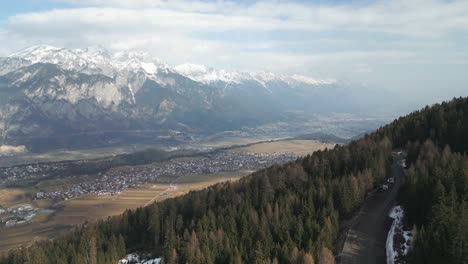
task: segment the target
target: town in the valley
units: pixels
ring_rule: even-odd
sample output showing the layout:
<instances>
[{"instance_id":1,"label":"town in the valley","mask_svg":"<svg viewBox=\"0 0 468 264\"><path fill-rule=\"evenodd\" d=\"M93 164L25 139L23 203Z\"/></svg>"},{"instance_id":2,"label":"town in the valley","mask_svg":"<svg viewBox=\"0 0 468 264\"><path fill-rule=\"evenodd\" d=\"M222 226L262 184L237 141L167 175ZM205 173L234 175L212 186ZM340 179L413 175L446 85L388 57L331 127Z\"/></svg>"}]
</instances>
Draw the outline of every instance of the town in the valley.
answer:
<instances>
[{"instance_id":1,"label":"town in the valley","mask_svg":"<svg viewBox=\"0 0 468 264\"><path fill-rule=\"evenodd\" d=\"M149 164L145 165L113 168L105 172L100 172L91 180L71 185L67 190L47 191L49 192L39 190L35 195L34 199L45 199L64 200L76 198L87 194L108 195L115 195L129 188L137 188L142 186L147 183L170 182L170 180L182 176L211 174L227 172L234 172L244 170L256 170L268 167L274 164L279 164L295 160L298 156L293 153L251 153L223 151L217 151L206 155L189 158L183 158L173 159L166 162ZM24 181L45 178L56 174L60 171L65 171L67 165L63 163L44 163L31 165L0 168L1 181L1 185L11 185L18 181ZM162 180L161 176L165 176Z\"/></svg>"}]
</instances>

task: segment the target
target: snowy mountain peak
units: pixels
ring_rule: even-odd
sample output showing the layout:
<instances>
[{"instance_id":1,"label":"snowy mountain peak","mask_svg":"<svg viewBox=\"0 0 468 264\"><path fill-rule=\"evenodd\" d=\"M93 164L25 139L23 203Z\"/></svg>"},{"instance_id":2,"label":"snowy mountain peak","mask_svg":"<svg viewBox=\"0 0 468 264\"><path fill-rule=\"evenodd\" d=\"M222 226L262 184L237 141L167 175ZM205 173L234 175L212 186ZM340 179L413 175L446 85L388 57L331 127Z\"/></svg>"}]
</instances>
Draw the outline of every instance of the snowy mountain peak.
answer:
<instances>
[{"instance_id":1,"label":"snowy mountain peak","mask_svg":"<svg viewBox=\"0 0 468 264\"><path fill-rule=\"evenodd\" d=\"M110 59L109 53L104 49L97 47L92 47L85 49L79 49L59 48L47 45L37 45L12 54L8 57L15 58L20 58L29 61L34 64L39 62L44 63L49 63L58 65L63 68L69 70L73 70L89 74L102 74L110 76L114 75L114 67Z\"/></svg>"},{"instance_id":2,"label":"snowy mountain peak","mask_svg":"<svg viewBox=\"0 0 468 264\"><path fill-rule=\"evenodd\" d=\"M119 83L124 85L129 82L132 91L137 92L146 78L151 79L165 86L173 82L162 75L172 72L178 73L193 80L208 85L221 84L233 84L237 85L243 83L247 85L256 84L262 86L268 90L269 83L274 82L282 82L292 87L304 85L308 86L327 85L335 83L335 79L319 79L301 75L277 75L273 73L264 71L254 72L244 72L221 70L198 64L187 63L172 67L162 62L157 58L146 52L129 50L111 53L101 46L95 46L82 49L59 48L47 45L36 45L9 55L9 59L19 59L24 60L16 62L3 60L0 64L5 64L2 74L21 67L28 63L33 64L38 62L55 64L67 70L71 70L88 74L101 74L117 79Z\"/></svg>"},{"instance_id":3,"label":"snowy mountain peak","mask_svg":"<svg viewBox=\"0 0 468 264\"><path fill-rule=\"evenodd\" d=\"M276 77L273 73L265 72L260 72L256 73L252 72L242 72L222 70L218 70L202 65L194 64L190 63L186 63L173 67L177 72L190 78L196 81L202 82L208 84L215 82L240 83L246 81L256 81L265 85L266 82L274 80Z\"/></svg>"},{"instance_id":4,"label":"snowy mountain peak","mask_svg":"<svg viewBox=\"0 0 468 264\"><path fill-rule=\"evenodd\" d=\"M123 51L112 54L101 46L93 46L82 49L59 48L47 45L36 45L14 53L9 56L11 58L19 58L29 61L33 64L38 62L55 64L67 70L73 70L89 74L103 74L112 77L119 75L121 71L128 72L139 71L143 71L147 74L152 75L156 74L159 70L167 71L171 67L163 63L158 59L146 52L130 51Z\"/></svg>"},{"instance_id":5,"label":"snowy mountain peak","mask_svg":"<svg viewBox=\"0 0 468 264\"><path fill-rule=\"evenodd\" d=\"M184 63L173 68L178 72L178 73L187 77L193 80L207 84L220 81L230 83L237 83L241 81L239 73L235 72L229 72L222 70L216 70L207 66L189 63Z\"/></svg>"},{"instance_id":6,"label":"snowy mountain peak","mask_svg":"<svg viewBox=\"0 0 468 264\"><path fill-rule=\"evenodd\" d=\"M116 52L112 57L116 66L123 71L124 69L131 70L137 70L141 69L145 71L145 72L149 74L153 74L157 73L159 69L165 70L170 69L170 66L161 62L159 59L154 57L147 52L143 52L126 50L127 51Z\"/></svg>"},{"instance_id":7,"label":"snowy mountain peak","mask_svg":"<svg viewBox=\"0 0 468 264\"><path fill-rule=\"evenodd\" d=\"M47 45L36 45L14 53L9 56L10 57L17 58L21 58L27 60L29 60L34 63L41 61L44 57L48 56L50 53L59 51L62 49L60 48L59 48Z\"/></svg>"}]
</instances>

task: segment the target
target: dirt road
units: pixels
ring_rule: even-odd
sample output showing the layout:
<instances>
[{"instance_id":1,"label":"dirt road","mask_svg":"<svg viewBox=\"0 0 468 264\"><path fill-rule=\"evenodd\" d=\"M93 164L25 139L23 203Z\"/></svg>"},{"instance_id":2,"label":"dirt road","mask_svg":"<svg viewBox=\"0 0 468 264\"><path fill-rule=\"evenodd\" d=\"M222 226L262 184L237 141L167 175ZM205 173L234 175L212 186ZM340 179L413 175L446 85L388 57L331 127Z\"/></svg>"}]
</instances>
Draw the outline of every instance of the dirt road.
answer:
<instances>
[{"instance_id":1,"label":"dirt road","mask_svg":"<svg viewBox=\"0 0 468 264\"><path fill-rule=\"evenodd\" d=\"M395 179L395 183L390 185L386 192L376 192L369 196L351 227L348 232L346 238L342 251L338 257L338 262L342 264L367 263L386 263L385 243L390 221L387 217L390 210L396 203L397 194L401 183L401 178L403 175L403 171L401 167L398 163L399 158L395 158L392 168L392 175Z\"/></svg>"}]
</instances>

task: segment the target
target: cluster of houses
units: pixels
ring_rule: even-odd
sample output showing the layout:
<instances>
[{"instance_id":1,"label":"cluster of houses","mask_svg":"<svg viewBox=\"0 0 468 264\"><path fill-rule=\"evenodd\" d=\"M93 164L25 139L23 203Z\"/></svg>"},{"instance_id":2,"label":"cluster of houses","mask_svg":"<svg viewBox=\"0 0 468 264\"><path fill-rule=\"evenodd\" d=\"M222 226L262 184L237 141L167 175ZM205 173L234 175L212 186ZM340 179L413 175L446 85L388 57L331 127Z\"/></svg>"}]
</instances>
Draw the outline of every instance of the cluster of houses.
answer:
<instances>
[{"instance_id":1,"label":"cluster of houses","mask_svg":"<svg viewBox=\"0 0 468 264\"><path fill-rule=\"evenodd\" d=\"M35 209L32 205L26 204L24 205L20 205L12 207L5 209L0 209L0 215L1 219L0 221L0 225L7 227L13 226L17 224L25 223L31 221L33 217L37 214L37 209Z\"/></svg>"},{"instance_id":2,"label":"cluster of houses","mask_svg":"<svg viewBox=\"0 0 468 264\"><path fill-rule=\"evenodd\" d=\"M195 175L216 173L223 172L230 172L242 170L256 170L268 167L274 164L283 163L297 159L297 155L290 153L275 153L269 154L245 153L241 153L225 151L226 152L219 152L202 157L189 160L175 160L170 164L165 167L163 173L165 174L178 176L183 175Z\"/></svg>"},{"instance_id":3,"label":"cluster of houses","mask_svg":"<svg viewBox=\"0 0 468 264\"><path fill-rule=\"evenodd\" d=\"M66 169L65 164L61 163L43 163L39 164L23 165L18 166L4 167L0 167L0 185L5 185L9 183L16 182L20 180L28 180L42 178L49 176L52 172L56 173L59 171L63 171Z\"/></svg>"},{"instance_id":4,"label":"cluster of houses","mask_svg":"<svg viewBox=\"0 0 468 264\"><path fill-rule=\"evenodd\" d=\"M40 192L36 193L36 199L48 199L65 200L79 197L86 194L109 195L113 195L118 194L124 190L130 188L141 187L144 183L164 182L160 178L163 176L175 177L191 175L209 174L223 172L232 172L242 170L256 170L268 167L274 164L288 162L297 159L297 155L290 153L256 154L257 153L238 153L225 151L212 153L202 157L198 157L181 159L175 159L165 163L160 163L138 166L114 168L103 174L99 174L95 180L76 184L64 191Z\"/></svg>"}]
</instances>

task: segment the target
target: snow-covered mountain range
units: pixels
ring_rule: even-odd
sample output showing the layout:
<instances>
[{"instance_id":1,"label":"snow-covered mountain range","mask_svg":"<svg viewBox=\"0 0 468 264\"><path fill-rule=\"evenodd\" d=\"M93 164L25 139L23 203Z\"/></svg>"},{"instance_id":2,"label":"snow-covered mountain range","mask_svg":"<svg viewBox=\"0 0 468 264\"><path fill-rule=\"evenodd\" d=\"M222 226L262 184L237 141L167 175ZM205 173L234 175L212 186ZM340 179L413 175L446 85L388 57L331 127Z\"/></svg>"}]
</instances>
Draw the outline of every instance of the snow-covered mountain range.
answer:
<instances>
[{"instance_id":1,"label":"snow-covered mountain range","mask_svg":"<svg viewBox=\"0 0 468 264\"><path fill-rule=\"evenodd\" d=\"M177 65L174 69L179 73L197 81L207 84L220 82L237 84L248 81L255 81L265 86L270 82L277 81L281 81L293 86L301 83L311 85L324 85L336 83L336 80L332 79L317 79L310 77L295 74L290 76L288 75L282 75L278 76L269 72L231 72L223 70L218 70L202 65L188 63Z\"/></svg>"},{"instance_id":2,"label":"snow-covered mountain range","mask_svg":"<svg viewBox=\"0 0 468 264\"><path fill-rule=\"evenodd\" d=\"M263 72L231 72L188 63L173 67L145 52L125 51L111 53L101 47L73 49L42 45L31 47L0 59L0 144L25 145L31 149L66 147L75 142L72 135L85 135L90 144L110 142L123 133L126 140L131 140L134 131L149 131L154 132L169 131L199 133L209 133L280 120L285 112L296 111L326 111L331 108L326 102L333 98L341 108L334 111L350 111L360 102L351 102L360 95L353 95L349 89L333 79L319 79L298 75L279 75Z\"/></svg>"},{"instance_id":3,"label":"snow-covered mountain range","mask_svg":"<svg viewBox=\"0 0 468 264\"><path fill-rule=\"evenodd\" d=\"M139 73L164 85L168 84L164 78L158 78L158 73L177 73L198 82L208 85L215 83L236 84L240 84L244 82L256 82L267 88L269 82L284 82L291 86L295 86L303 84L310 85L329 85L337 82L333 79L319 79L295 74L293 75L278 75L268 72L240 72L234 71L218 70L202 65L187 63L173 67L162 62L158 59L145 52L125 51L111 53L101 47L91 47L84 49L76 49L60 48L44 45L38 45L14 53L7 57L1 59L0 74L4 74L27 65L38 63L48 63L57 65L66 70L75 71L86 74L101 74L116 79L120 85L128 84L131 74ZM139 88L140 84L133 87L136 92Z\"/></svg>"}]
</instances>

